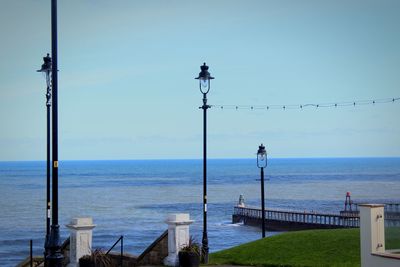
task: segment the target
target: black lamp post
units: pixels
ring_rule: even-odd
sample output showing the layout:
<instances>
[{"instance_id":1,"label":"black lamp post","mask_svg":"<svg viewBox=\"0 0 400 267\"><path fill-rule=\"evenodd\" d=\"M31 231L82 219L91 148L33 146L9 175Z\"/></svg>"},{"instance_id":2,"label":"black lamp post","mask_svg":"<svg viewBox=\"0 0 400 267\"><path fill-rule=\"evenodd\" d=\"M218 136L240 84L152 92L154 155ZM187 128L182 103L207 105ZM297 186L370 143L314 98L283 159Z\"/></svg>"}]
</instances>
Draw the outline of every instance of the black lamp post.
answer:
<instances>
[{"instance_id":1,"label":"black lamp post","mask_svg":"<svg viewBox=\"0 0 400 267\"><path fill-rule=\"evenodd\" d=\"M52 65L51 58L48 53L47 56L43 58L44 63L42 64L41 69L36 71L43 73L45 77L47 86L46 98L47 116L47 156L47 162L46 167L47 165L46 194L46 227L45 246L44 244L45 250L45 255L47 255L49 251L48 250L48 245L50 230L50 170L51 166L50 161L50 118L51 96L51 69Z\"/></svg>"},{"instance_id":2,"label":"black lamp post","mask_svg":"<svg viewBox=\"0 0 400 267\"><path fill-rule=\"evenodd\" d=\"M266 237L265 236L265 208L264 189L264 169L267 165L267 154L265 148L263 144L261 144L257 152L257 165L261 170L261 192L262 220L262 238Z\"/></svg>"},{"instance_id":3,"label":"black lamp post","mask_svg":"<svg viewBox=\"0 0 400 267\"><path fill-rule=\"evenodd\" d=\"M207 264L208 262L208 251L209 253L207 230L207 157L206 148L207 150L206 137L206 132L207 126L206 122L207 110L211 106L207 105L207 94L210 89L210 80L213 79L208 71L209 67L205 63L200 67L201 71L198 77L194 78L199 80L200 91L203 95L203 105L199 108L203 110L203 225L202 248L202 263Z\"/></svg>"},{"instance_id":4,"label":"black lamp post","mask_svg":"<svg viewBox=\"0 0 400 267\"><path fill-rule=\"evenodd\" d=\"M52 170L52 222L50 232L50 236L48 244L49 250L49 254L46 259L49 267L61 267L63 258L61 251L61 247L60 232L58 222L58 150L58 83L57 58L58 60L57 51L57 0L51 0L51 27L52 67L51 74L52 72L52 159L53 163Z\"/></svg>"}]
</instances>

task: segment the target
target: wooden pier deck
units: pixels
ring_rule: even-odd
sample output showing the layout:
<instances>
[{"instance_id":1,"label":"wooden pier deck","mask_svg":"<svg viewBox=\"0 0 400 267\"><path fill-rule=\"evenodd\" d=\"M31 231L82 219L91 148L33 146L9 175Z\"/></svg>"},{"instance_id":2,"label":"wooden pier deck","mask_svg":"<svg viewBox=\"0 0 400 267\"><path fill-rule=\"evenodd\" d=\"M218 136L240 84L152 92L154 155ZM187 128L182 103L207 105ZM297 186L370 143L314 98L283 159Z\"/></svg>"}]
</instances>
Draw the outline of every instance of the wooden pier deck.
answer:
<instances>
[{"instance_id":1,"label":"wooden pier deck","mask_svg":"<svg viewBox=\"0 0 400 267\"><path fill-rule=\"evenodd\" d=\"M351 228L355 228L359 227L359 215L348 215L328 214L309 212L289 211L268 209L265 211L266 225L266 229L272 231L287 231L294 230L317 229ZM260 226L262 222L262 212L260 208L243 207L235 206L231 222L236 223L242 222L247 225Z\"/></svg>"},{"instance_id":2,"label":"wooden pier deck","mask_svg":"<svg viewBox=\"0 0 400 267\"><path fill-rule=\"evenodd\" d=\"M359 220L359 211L355 210L346 212L342 212L339 214L317 213L313 212L290 211L270 209L266 209L265 213L266 223L266 229L272 231L289 231L294 230L317 229L353 228L358 228L360 224ZM260 208L235 206L232 218L232 223L237 223L242 222L247 225L256 226L261 226L262 222L262 212ZM385 224L388 226L400 226L400 204L396 203L387 203L385 206Z\"/></svg>"},{"instance_id":3,"label":"wooden pier deck","mask_svg":"<svg viewBox=\"0 0 400 267\"><path fill-rule=\"evenodd\" d=\"M311 229L323 229L346 228L358 228L360 224L360 219L358 205L360 204L352 202L350 192L347 192L343 210L338 214L333 214L316 212L279 210L275 209L265 209L265 225L267 230L274 231L285 231ZM240 195L238 205L234 207L234 212L232 218L232 223L237 223L242 222L247 225L258 226L262 226L262 212L260 208L255 207L245 206L243 195ZM400 203L383 203L385 210L384 216L385 220L385 226L389 227L400 226Z\"/></svg>"}]
</instances>

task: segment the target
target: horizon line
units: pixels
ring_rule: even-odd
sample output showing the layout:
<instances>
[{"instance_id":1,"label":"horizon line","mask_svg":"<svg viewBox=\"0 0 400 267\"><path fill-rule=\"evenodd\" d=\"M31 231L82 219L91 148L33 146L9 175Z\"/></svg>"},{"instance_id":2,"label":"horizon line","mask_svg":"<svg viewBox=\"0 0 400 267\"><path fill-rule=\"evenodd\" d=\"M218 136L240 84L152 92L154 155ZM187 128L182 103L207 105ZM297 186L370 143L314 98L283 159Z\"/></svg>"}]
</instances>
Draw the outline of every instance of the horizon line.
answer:
<instances>
[{"instance_id":1,"label":"horizon line","mask_svg":"<svg viewBox=\"0 0 400 267\"><path fill-rule=\"evenodd\" d=\"M372 159L376 158L387 159L391 159L400 158L400 156L317 156L313 157L272 157L268 159ZM176 161L180 160L183 161L188 160L186 161L195 160L203 160L203 158L153 158L155 159L149 158L142 159L69 159L59 160L59 162L74 161ZM244 158L240 157L236 158L228 158L216 157L214 158L207 158L207 160L247 160L256 159L256 157L251 157ZM46 160L0 160L0 162L46 162Z\"/></svg>"}]
</instances>

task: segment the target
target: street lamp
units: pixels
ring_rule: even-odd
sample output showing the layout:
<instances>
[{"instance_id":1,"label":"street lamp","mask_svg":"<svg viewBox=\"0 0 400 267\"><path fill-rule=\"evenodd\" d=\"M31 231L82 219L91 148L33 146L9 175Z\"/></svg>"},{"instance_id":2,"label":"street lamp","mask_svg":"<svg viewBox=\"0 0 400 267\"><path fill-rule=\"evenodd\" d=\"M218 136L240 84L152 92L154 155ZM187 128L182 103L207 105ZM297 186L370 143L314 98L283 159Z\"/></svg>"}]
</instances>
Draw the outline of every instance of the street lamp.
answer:
<instances>
[{"instance_id":1,"label":"street lamp","mask_svg":"<svg viewBox=\"0 0 400 267\"><path fill-rule=\"evenodd\" d=\"M48 244L50 232L50 203L51 205L50 198L50 159L50 118L51 96L51 71L52 65L51 58L48 53L47 56L43 58L44 63L42 64L41 69L36 71L43 73L46 80L47 88L46 96L47 118L47 168L46 191L46 232L44 248L45 246L45 255L47 255L49 251L48 248Z\"/></svg>"},{"instance_id":2,"label":"street lamp","mask_svg":"<svg viewBox=\"0 0 400 267\"><path fill-rule=\"evenodd\" d=\"M46 258L49 267L61 267L63 258L61 251L60 229L58 222L58 168L59 164L58 159L58 77L57 64L58 60L57 47L57 0L51 0L51 30L52 66L51 71L52 77L51 81L52 93L52 161L52 202L51 200L52 210L50 234L48 245L49 253Z\"/></svg>"},{"instance_id":3,"label":"street lamp","mask_svg":"<svg viewBox=\"0 0 400 267\"><path fill-rule=\"evenodd\" d=\"M210 89L210 80L214 79L208 71L209 67L204 63L201 67L200 65L201 71L198 77L194 78L199 80L200 91L203 95L203 105L199 108L203 110L203 225L202 248L202 263L207 264L208 262L208 251L209 253L207 230L207 161L206 156L207 158L206 132L207 126L206 122L207 116L207 109L212 106L207 105L207 94Z\"/></svg>"},{"instance_id":4,"label":"street lamp","mask_svg":"<svg viewBox=\"0 0 400 267\"><path fill-rule=\"evenodd\" d=\"M257 165L261 170L261 192L262 220L262 238L265 238L265 209L264 190L264 169L267 165L267 153L263 144L261 144L257 152Z\"/></svg>"}]
</instances>

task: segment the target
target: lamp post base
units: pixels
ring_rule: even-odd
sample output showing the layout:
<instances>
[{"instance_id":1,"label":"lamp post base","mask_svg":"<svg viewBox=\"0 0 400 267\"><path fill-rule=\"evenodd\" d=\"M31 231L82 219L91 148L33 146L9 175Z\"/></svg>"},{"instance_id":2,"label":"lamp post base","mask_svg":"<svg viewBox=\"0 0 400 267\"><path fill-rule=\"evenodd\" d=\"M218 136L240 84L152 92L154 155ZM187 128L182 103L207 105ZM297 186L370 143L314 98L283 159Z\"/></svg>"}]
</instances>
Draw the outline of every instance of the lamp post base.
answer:
<instances>
[{"instance_id":1,"label":"lamp post base","mask_svg":"<svg viewBox=\"0 0 400 267\"><path fill-rule=\"evenodd\" d=\"M203 233L202 245L201 258L201 262L204 264L208 264L208 256L209 252L208 241L207 234L205 233Z\"/></svg>"},{"instance_id":2,"label":"lamp post base","mask_svg":"<svg viewBox=\"0 0 400 267\"><path fill-rule=\"evenodd\" d=\"M61 252L61 245L59 229L59 225L52 225L51 228L50 237L48 243L49 253L46 258L47 266L54 267L60 267L62 266L62 262L64 257Z\"/></svg>"}]
</instances>

